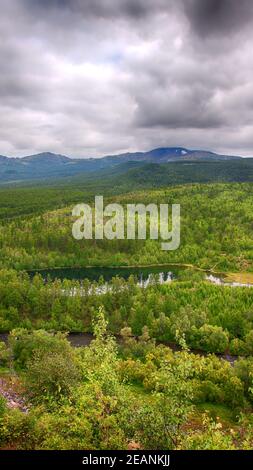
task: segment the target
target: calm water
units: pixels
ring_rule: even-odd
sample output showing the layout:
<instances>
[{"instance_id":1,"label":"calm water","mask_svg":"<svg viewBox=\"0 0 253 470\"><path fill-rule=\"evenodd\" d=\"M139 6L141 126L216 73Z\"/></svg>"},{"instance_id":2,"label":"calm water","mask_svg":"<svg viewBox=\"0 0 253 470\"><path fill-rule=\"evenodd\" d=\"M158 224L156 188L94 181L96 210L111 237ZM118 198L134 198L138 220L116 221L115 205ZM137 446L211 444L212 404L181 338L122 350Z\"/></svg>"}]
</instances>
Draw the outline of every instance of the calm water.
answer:
<instances>
[{"instance_id":1,"label":"calm water","mask_svg":"<svg viewBox=\"0 0 253 470\"><path fill-rule=\"evenodd\" d=\"M117 276L124 279L128 279L132 274L136 278L138 283L143 286L148 285L151 279L155 276L161 284L165 282L169 282L175 279L183 279L185 271L202 274L200 278L205 279L216 285L226 285L232 287L253 287L253 284L245 284L237 282L225 282L223 273L213 275L210 271L198 271L197 269L185 267L180 267L176 265L167 265L162 266L132 267L96 267L74 268L68 268L48 269L36 271L29 271L29 274L32 278L38 271L45 280L49 279L53 280L58 279L78 280L80 281L86 279L93 281L98 281L102 276L106 284L107 283Z\"/></svg>"},{"instance_id":2,"label":"calm water","mask_svg":"<svg viewBox=\"0 0 253 470\"><path fill-rule=\"evenodd\" d=\"M183 269L178 267L169 265L170 266L140 267L117 267L113 268L97 267L75 268L65 268L42 270L38 271L44 279L50 278L52 280L58 279L81 280L88 279L91 281L98 281L101 275L106 282L110 282L112 278L117 276L124 279L128 279L133 274L139 282L144 282L148 280L152 274L154 276L159 276L160 280L167 281L177 277L181 270L182 273ZM36 271L31 271L28 273L32 276L36 275Z\"/></svg>"}]
</instances>

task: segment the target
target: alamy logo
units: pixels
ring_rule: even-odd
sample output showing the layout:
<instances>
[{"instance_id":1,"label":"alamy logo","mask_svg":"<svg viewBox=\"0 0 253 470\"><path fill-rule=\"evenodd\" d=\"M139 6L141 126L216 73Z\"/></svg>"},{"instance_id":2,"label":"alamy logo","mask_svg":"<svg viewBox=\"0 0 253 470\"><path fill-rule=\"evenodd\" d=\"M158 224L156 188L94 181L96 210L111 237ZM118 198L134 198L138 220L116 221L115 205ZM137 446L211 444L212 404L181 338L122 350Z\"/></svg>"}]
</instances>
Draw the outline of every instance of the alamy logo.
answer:
<instances>
[{"instance_id":1,"label":"alamy logo","mask_svg":"<svg viewBox=\"0 0 253 470\"><path fill-rule=\"evenodd\" d=\"M116 203L109 204L104 207L103 196L96 196L95 201L94 208L87 204L79 204L74 207L72 213L72 217L79 217L73 224L72 231L73 236L76 240L87 239L95 239L100 240L105 238L109 240L117 239L142 240L149 238L153 240L161 240L161 250L176 250L180 245L180 204L171 204L173 205L163 204L158 205L151 203L145 206L144 204L126 204L126 207ZM149 231L149 237L147 236Z\"/></svg>"}]
</instances>

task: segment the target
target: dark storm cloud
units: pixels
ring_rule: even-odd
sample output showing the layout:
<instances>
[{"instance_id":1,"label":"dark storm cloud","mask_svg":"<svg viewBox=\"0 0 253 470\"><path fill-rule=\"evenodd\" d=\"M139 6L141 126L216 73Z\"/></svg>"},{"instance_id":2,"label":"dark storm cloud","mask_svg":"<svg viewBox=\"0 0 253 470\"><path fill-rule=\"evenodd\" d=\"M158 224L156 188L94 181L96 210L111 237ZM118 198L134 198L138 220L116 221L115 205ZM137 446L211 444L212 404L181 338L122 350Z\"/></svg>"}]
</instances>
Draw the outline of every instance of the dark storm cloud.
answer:
<instances>
[{"instance_id":1,"label":"dark storm cloud","mask_svg":"<svg viewBox=\"0 0 253 470\"><path fill-rule=\"evenodd\" d=\"M252 0L184 0L183 4L186 13L191 23L193 28L199 35L204 36L215 34L223 35L232 34L249 24L252 20L253 8L253 4Z\"/></svg>"},{"instance_id":2,"label":"dark storm cloud","mask_svg":"<svg viewBox=\"0 0 253 470\"><path fill-rule=\"evenodd\" d=\"M157 1L149 0L117 0L119 1L111 0L23 0L30 8L42 10L51 10L57 8L63 8L73 12L80 13L86 16L105 17L119 17L142 18L146 15L150 15L154 11L168 7L172 0L155 0Z\"/></svg>"},{"instance_id":3,"label":"dark storm cloud","mask_svg":"<svg viewBox=\"0 0 253 470\"><path fill-rule=\"evenodd\" d=\"M2 0L0 22L0 154L18 155L47 150L78 156L87 156L168 145L179 145L197 148L202 147L225 152L251 154L253 135L253 86L252 71L253 67L252 48L253 34L252 21L253 1L241 0L66 0Z\"/></svg>"},{"instance_id":4,"label":"dark storm cloud","mask_svg":"<svg viewBox=\"0 0 253 470\"><path fill-rule=\"evenodd\" d=\"M155 12L169 13L172 8L178 8L182 7L191 22L193 29L202 35L206 35L214 33L226 34L228 32L234 32L251 21L251 17L253 10L253 4L252 0L178 0L176 1L170 0L72 0L22 0L31 9L36 9L42 11L49 11L55 9L66 9L73 12L80 13L86 16L104 17L141 18L151 15Z\"/></svg>"},{"instance_id":5,"label":"dark storm cloud","mask_svg":"<svg viewBox=\"0 0 253 470\"><path fill-rule=\"evenodd\" d=\"M151 97L146 95L139 98L139 103L138 111L136 116L138 125L149 128L153 127L157 128L162 127L166 127L172 129L183 129L187 128L206 129L222 127L225 123L224 117L217 110L210 101L212 97L208 97L203 90L188 90L184 93L182 90L173 88L167 95L165 90L157 91Z\"/></svg>"}]
</instances>

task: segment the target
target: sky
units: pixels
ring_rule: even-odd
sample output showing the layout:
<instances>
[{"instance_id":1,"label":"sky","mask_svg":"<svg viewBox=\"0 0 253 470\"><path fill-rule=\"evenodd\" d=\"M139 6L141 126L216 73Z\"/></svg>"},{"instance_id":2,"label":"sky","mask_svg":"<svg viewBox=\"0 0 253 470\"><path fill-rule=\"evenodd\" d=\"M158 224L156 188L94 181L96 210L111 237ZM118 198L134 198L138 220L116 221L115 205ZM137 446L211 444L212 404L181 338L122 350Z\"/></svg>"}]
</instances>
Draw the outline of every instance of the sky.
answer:
<instances>
[{"instance_id":1,"label":"sky","mask_svg":"<svg viewBox=\"0 0 253 470\"><path fill-rule=\"evenodd\" d=\"M0 0L0 155L20 156L49 151L75 157L92 157L131 151L145 151L156 147L173 146L210 150L235 155L253 156L253 0Z\"/></svg>"}]
</instances>

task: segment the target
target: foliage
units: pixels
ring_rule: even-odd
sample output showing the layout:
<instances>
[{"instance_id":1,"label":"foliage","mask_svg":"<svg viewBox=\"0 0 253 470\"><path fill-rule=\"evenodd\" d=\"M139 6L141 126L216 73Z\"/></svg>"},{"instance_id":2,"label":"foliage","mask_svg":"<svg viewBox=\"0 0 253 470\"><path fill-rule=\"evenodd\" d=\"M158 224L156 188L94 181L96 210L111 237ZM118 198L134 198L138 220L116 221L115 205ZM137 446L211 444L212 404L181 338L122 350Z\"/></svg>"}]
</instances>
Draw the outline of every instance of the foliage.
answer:
<instances>
[{"instance_id":1,"label":"foliage","mask_svg":"<svg viewBox=\"0 0 253 470\"><path fill-rule=\"evenodd\" d=\"M71 349L65 335L61 333L54 335L43 330L38 330L30 331L20 328L22 329L16 329L12 331L9 337L9 342L13 357L14 365L19 368L26 368L29 362L35 355L39 360L46 354L50 353L51 354L64 354L71 356Z\"/></svg>"},{"instance_id":2,"label":"foliage","mask_svg":"<svg viewBox=\"0 0 253 470\"><path fill-rule=\"evenodd\" d=\"M191 381L189 379L191 372L191 358L186 354L181 361L175 362L166 362L162 363L160 369L155 372L154 383L154 391L152 397L152 403L141 408L137 412L137 424L136 439L140 441L144 448L155 449L169 449L176 448L181 437L181 426L187 419L191 410L191 405L193 398L193 390Z\"/></svg>"},{"instance_id":3,"label":"foliage","mask_svg":"<svg viewBox=\"0 0 253 470\"><path fill-rule=\"evenodd\" d=\"M0 366L7 366L10 360L10 352L7 346L4 342L0 342Z\"/></svg>"},{"instance_id":4,"label":"foliage","mask_svg":"<svg viewBox=\"0 0 253 470\"><path fill-rule=\"evenodd\" d=\"M10 444L10 445L14 443L17 448L27 449L31 449L33 447L34 439L34 421L32 416L22 413L20 410L15 409L6 411L0 421L0 445L6 444Z\"/></svg>"},{"instance_id":5,"label":"foliage","mask_svg":"<svg viewBox=\"0 0 253 470\"><path fill-rule=\"evenodd\" d=\"M207 415L203 419L203 423L204 429L197 430L192 432L187 436L181 444L180 449L189 450L236 450L235 439L235 433L232 428L228 433L222 431L222 423L219 421L216 422L211 420Z\"/></svg>"},{"instance_id":6,"label":"foliage","mask_svg":"<svg viewBox=\"0 0 253 470\"><path fill-rule=\"evenodd\" d=\"M30 397L35 401L56 401L61 399L62 397L71 395L72 388L80 382L81 375L72 352L66 350L64 351L51 351L36 353L32 359L28 362L28 368L25 380L26 388Z\"/></svg>"},{"instance_id":7,"label":"foliage","mask_svg":"<svg viewBox=\"0 0 253 470\"><path fill-rule=\"evenodd\" d=\"M46 211L42 204L42 214L17 217L3 220L0 226L0 238L1 260L0 266L18 269L26 269L51 268L61 266L109 266L169 263L187 263L210 269L215 266L221 271L252 270L252 259L253 255L251 239L252 223L252 185L247 183L239 184L228 184L192 185L164 188L148 191L138 191L116 197L108 196L106 202L115 202L124 204L140 202L146 204L151 202L164 203L179 203L181 207L181 246L175 251L161 251L160 240L82 240L78 242L72 237L72 226L73 220L71 216L73 201L79 198L78 202L91 202L92 198L86 194L79 193L69 200L69 204L58 209L58 202L55 206L56 210Z\"/></svg>"},{"instance_id":8,"label":"foliage","mask_svg":"<svg viewBox=\"0 0 253 470\"><path fill-rule=\"evenodd\" d=\"M152 181L153 187L171 180L164 168L145 167L146 182L132 174L134 184L130 189L128 176L122 179L122 195L115 198L106 181L108 201L125 203L176 202L182 205L182 244L177 252L161 252L160 241L113 240L88 240L77 243L71 236L71 203L92 201L95 189L93 180L84 190L80 179L76 188L69 186L69 192L62 187L46 186L41 199L41 188L7 188L0 191L3 204L0 211L0 332L11 331L8 347L0 342L0 366L13 366L20 382L25 384L24 395L30 402L29 413L8 409L5 401L0 397L0 444L25 449L126 449L132 446L143 449L252 449L253 363L253 289L215 286L205 281L201 272L184 271L170 284L159 285L155 282L145 289L137 285L134 279L114 278L106 290L102 278L97 282L51 279L46 280L40 275L30 276L22 270L66 266L109 266L150 264L177 262L224 271L252 271L252 184L196 184L134 192L134 188L144 187ZM94 338L89 347L73 349L63 332L93 332ZM201 410L222 407L228 411L234 424L203 416ZM230 353L242 356L232 364L211 353ZM177 181L195 181L192 169L183 175L177 166ZM189 348L201 349L206 355L190 353ZM198 178L208 181L205 168ZM119 185L113 189L114 194L120 194ZM210 164L210 179L215 167ZM120 335L119 345L115 339L114 334ZM228 178L236 171L230 167ZM178 348L174 353L168 344Z\"/></svg>"},{"instance_id":9,"label":"foliage","mask_svg":"<svg viewBox=\"0 0 253 470\"><path fill-rule=\"evenodd\" d=\"M0 421L6 411L6 399L5 401L4 397L0 396Z\"/></svg>"},{"instance_id":10,"label":"foliage","mask_svg":"<svg viewBox=\"0 0 253 470\"><path fill-rule=\"evenodd\" d=\"M127 449L131 444L143 449L221 449L248 448L253 440L250 425L237 423L236 426L245 426L247 433L237 430L227 432L219 421L212 421L205 416L201 427L190 426L192 416L196 416L196 404L223 404L238 416L247 410L249 421L252 379L250 359L239 360L234 366L212 355L206 356L193 355L187 349L173 353L168 347L151 342L146 328L140 338L133 338L130 329L124 329L125 343L120 345L120 354L115 340L108 331L108 323L101 307L93 316L94 339L88 347L74 349L65 345L66 339L52 336L45 351L45 337L48 333L40 331L38 339L39 350L32 348L31 354L29 335L35 334L22 331L23 347L19 350L23 352L28 344L30 353L21 376L26 384L32 406L28 414L4 408L0 422L1 445L14 445L18 448L41 449ZM139 354L139 342L143 344L144 352ZM62 341L65 348L58 348ZM187 348L181 338L182 347ZM33 346L37 341L33 336Z\"/></svg>"},{"instance_id":11,"label":"foliage","mask_svg":"<svg viewBox=\"0 0 253 470\"><path fill-rule=\"evenodd\" d=\"M136 285L132 277L128 280L113 278L110 289L101 292L101 282L59 280L43 282L42 277L38 275L30 279L28 275L10 270L0 270L0 330L23 328L23 333L18 331L19 340L15 342L14 354L21 355L23 337L27 348L33 350L33 337L43 345L45 350L54 335L36 332L30 333L32 328L53 331L91 332L93 314L102 304L109 329L113 334L118 334L126 328L132 331L126 339L132 351L135 346L135 356L140 356L151 347L154 339L158 341L179 343L179 338L183 335L188 346L208 352L222 353L228 350L233 354L249 356L252 352L253 312L253 289L237 287L217 286L204 281L176 281L162 285L154 284L145 289ZM28 358L18 358L19 366L23 367ZM59 335L59 348L64 338ZM30 356L24 349L22 354ZM15 337L15 331L10 338Z\"/></svg>"}]
</instances>

